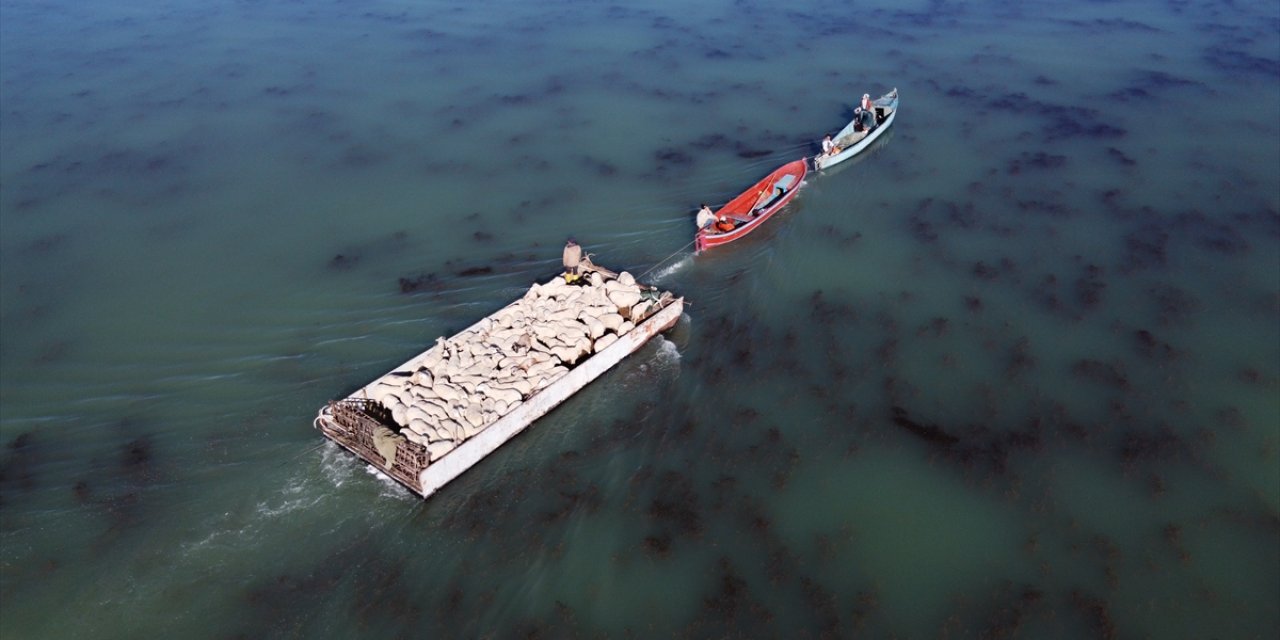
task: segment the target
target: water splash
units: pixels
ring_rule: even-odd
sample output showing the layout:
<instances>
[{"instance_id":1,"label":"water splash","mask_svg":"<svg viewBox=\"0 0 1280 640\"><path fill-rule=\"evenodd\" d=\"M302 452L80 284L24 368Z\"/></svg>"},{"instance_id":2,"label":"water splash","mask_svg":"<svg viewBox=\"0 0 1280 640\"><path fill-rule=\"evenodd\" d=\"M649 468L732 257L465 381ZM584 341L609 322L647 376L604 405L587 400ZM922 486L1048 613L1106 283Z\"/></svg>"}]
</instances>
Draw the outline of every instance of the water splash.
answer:
<instances>
[{"instance_id":1,"label":"water splash","mask_svg":"<svg viewBox=\"0 0 1280 640\"><path fill-rule=\"evenodd\" d=\"M688 253L673 263L656 271L650 281L654 284L660 284L667 278L683 270L693 263L693 253Z\"/></svg>"}]
</instances>

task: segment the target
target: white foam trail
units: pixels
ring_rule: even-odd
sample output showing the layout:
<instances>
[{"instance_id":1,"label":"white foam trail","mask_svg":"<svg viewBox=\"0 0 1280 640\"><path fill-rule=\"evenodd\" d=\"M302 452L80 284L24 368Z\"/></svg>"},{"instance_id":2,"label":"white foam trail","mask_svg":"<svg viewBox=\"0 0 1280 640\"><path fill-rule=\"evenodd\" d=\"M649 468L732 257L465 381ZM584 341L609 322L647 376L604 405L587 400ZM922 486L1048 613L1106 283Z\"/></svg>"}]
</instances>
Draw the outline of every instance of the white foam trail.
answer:
<instances>
[{"instance_id":1,"label":"white foam trail","mask_svg":"<svg viewBox=\"0 0 1280 640\"><path fill-rule=\"evenodd\" d=\"M627 387L651 387L655 379L671 376L678 376L681 368L681 356L674 342L668 340L662 336L658 336L653 339L657 342L656 349L648 359L640 363L626 373L623 378L623 384Z\"/></svg>"},{"instance_id":2,"label":"white foam trail","mask_svg":"<svg viewBox=\"0 0 1280 640\"><path fill-rule=\"evenodd\" d=\"M376 478L380 484L379 497L397 499L405 501L416 501L417 497L412 492L395 480L380 470L367 463L363 465L365 471Z\"/></svg>"},{"instance_id":3,"label":"white foam trail","mask_svg":"<svg viewBox=\"0 0 1280 640\"><path fill-rule=\"evenodd\" d=\"M660 283L665 279L683 269L693 263L693 254L689 254L674 263L657 271L650 279L651 283L656 284Z\"/></svg>"},{"instance_id":4,"label":"white foam trail","mask_svg":"<svg viewBox=\"0 0 1280 640\"><path fill-rule=\"evenodd\" d=\"M655 359L662 365L674 365L678 366L682 357L674 342L673 342L661 336L657 336L660 341Z\"/></svg>"}]
</instances>

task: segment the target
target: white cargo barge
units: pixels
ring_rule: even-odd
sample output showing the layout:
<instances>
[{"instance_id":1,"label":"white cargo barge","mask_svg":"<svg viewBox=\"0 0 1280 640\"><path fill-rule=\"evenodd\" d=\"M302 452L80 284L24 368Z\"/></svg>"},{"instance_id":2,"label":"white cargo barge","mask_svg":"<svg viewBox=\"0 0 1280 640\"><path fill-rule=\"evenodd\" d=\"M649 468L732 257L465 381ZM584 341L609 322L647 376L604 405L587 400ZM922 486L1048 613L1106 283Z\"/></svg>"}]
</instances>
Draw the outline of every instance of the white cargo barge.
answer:
<instances>
[{"instance_id":1,"label":"white cargo barge","mask_svg":"<svg viewBox=\"0 0 1280 640\"><path fill-rule=\"evenodd\" d=\"M601 269L588 273L579 284L567 285L562 277L534 286L521 298L452 337L438 340L435 346L346 397L322 407L313 424L321 433L425 498L474 465L661 332L673 327L683 312L683 298L636 284L627 272L617 275Z\"/></svg>"}]
</instances>

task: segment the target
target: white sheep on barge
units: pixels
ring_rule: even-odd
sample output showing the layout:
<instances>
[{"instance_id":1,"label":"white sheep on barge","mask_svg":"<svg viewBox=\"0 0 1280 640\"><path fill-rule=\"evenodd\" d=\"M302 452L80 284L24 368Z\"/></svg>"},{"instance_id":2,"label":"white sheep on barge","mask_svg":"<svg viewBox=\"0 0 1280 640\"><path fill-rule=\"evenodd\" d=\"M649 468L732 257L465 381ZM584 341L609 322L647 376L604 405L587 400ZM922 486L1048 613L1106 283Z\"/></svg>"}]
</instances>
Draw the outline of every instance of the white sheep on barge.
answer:
<instances>
[{"instance_id":1,"label":"white sheep on barge","mask_svg":"<svg viewBox=\"0 0 1280 640\"><path fill-rule=\"evenodd\" d=\"M313 424L321 433L425 498L468 469L660 333L674 326L683 312L683 298L640 285L627 273L616 274L587 263L591 270L573 285L561 277L531 287L523 297L452 337L438 339L435 346L346 397L322 408Z\"/></svg>"}]
</instances>

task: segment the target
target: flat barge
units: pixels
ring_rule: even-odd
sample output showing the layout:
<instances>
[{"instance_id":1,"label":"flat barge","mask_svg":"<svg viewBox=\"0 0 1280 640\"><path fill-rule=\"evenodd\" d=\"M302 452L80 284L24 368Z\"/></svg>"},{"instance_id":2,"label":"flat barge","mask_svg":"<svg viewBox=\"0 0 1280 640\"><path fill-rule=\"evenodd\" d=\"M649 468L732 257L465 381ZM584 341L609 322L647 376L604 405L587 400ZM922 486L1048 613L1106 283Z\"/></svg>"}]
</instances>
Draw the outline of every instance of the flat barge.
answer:
<instances>
[{"instance_id":1,"label":"flat barge","mask_svg":"<svg viewBox=\"0 0 1280 640\"><path fill-rule=\"evenodd\" d=\"M531 286L524 296L450 338L438 338L434 346L343 399L329 402L314 419L314 426L332 440L426 499L657 335L675 325L683 311L683 298L638 283L627 273L616 274L589 264L590 271L570 285L563 276Z\"/></svg>"}]
</instances>

